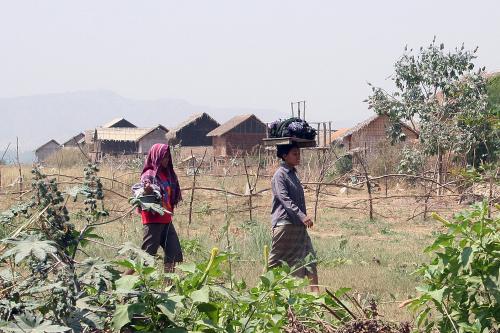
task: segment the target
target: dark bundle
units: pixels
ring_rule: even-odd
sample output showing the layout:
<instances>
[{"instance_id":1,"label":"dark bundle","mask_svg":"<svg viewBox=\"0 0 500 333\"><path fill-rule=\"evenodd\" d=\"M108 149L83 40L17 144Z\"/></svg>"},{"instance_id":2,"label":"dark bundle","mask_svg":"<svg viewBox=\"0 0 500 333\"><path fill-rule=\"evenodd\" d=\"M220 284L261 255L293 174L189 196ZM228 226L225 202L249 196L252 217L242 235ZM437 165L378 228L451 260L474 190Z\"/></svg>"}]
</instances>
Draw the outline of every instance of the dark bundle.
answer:
<instances>
[{"instance_id":1,"label":"dark bundle","mask_svg":"<svg viewBox=\"0 0 500 333\"><path fill-rule=\"evenodd\" d=\"M316 135L316 130L309 125L306 121L295 117L293 117L282 121L280 120L274 122L270 124L270 138L293 137L299 138L303 139L314 140Z\"/></svg>"}]
</instances>

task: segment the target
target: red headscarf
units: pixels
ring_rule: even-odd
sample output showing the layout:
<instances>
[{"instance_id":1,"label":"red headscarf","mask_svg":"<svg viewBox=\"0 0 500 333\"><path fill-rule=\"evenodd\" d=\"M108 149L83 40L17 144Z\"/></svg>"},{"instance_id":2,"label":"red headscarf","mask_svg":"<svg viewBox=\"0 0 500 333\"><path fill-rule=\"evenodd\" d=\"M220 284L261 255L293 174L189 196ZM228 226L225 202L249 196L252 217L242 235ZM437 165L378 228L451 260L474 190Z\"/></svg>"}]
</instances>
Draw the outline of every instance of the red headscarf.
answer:
<instances>
[{"instance_id":1,"label":"red headscarf","mask_svg":"<svg viewBox=\"0 0 500 333\"><path fill-rule=\"evenodd\" d=\"M160 170L164 172L171 186L171 195L169 199L172 207L176 206L182 199L182 197L179 182L173 167L170 149L169 145L165 144L154 144L149 151L147 156L141 176L141 182L148 180L156 184L159 183L157 175ZM166 168L162 168L161 163L162 159L168 156L168 164Z\"/></svg>"}]
</instances>

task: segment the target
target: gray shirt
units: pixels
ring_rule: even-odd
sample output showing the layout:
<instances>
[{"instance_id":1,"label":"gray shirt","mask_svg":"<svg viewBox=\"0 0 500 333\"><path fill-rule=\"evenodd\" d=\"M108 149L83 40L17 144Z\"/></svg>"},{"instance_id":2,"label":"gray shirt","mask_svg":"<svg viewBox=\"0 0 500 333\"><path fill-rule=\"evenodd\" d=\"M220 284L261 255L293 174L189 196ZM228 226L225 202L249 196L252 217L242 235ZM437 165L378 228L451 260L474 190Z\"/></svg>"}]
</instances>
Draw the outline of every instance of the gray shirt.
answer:
<instances>
[{"instance_id":1,"label":"gray shirt","mask_svg":"<svg viewBox=\"0 0 500 333\"><path fill-rule=\"evenodd\" d=\"M272 226L274 227L279 220L287 220L294 224L298 224L303 225L303 221L306 216L306 209L304 191L296 172L296 168L290 168L286 163L282 163L273 176L271 183L272 185L272 209L271 213L272 219Z\"/></svg>"}]
</instances>

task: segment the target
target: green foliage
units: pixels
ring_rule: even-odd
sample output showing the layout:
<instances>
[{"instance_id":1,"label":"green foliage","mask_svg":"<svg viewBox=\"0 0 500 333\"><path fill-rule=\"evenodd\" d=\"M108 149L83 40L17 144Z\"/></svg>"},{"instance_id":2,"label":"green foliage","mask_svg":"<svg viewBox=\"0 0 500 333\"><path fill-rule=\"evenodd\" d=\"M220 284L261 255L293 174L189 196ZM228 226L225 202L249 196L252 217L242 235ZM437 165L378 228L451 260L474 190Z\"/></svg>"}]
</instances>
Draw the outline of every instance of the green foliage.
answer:
<instances>
[{"instance_id":1,"label":"green foliage","mask_svg":"<svg viewBox=\"0 0 500 333\"><path fill-rule=\"evenodd\" d=\"M500 74L497 73L487 80L487 93L488 97L487 102L487 120L484 125L485 128L483 132L484 140L476 145L467 155L467 160L470 165L477 166L483 163L492 163L497 162L500 155Z\"/></svg>"},{"instance_id":2,"label":"green foliage","mask_svg":"<svg viewBox=\"0 0 500 333\"><path fill-rule=\"evenodd\" d=\"M485 143L489 130L490 118L487 109L487 100L486 81L484 77L484 67L474 71L474 61L477 49L472 51L466 50L463 46L447 53L442 43L438 45L434 39L428 46L420 48L416 54L411 50L405 49L405 54L395 63L395 74L392 79L396 87L396 91L391 94L380 88L372 87L373 94L368 98L369 107L379 114L389 116L392 125L387 131L393 142L400 141L404 136L402 130L401 122L410 122L419 121L420 139L424 152L430 155L438 155L448 151L459 153L466 153L472 150L481 143Z\"/></svg>"},{"instance_id":3,"label":"green foliage","mask_svg":"<svg viewBox=\"0 0 500 333\"><path fill-rule=\"evenodd\" d=\"M419 150L412 147L407 147L405 146L401 152L401 159L398 168L398 173L414 175L420 174L424 167L425 159L423 155Z\"/></svg>"},{"instance_id":4,"label":"green foliage","mask_svg":"<svg viewBox=\"0 0 500 333\"><path fill-rule=\"evenodd\" d=\"M104 194L95 166L89 166L85 171L84 183L65 192L60 191L55 180L46 178L38 169L33 171L33 197L7 211L6 218L16 231L0 243L4 250L0 256L0 331L13 332L85 332L129 329L140 332L283 332L293 325L304 331L322 331L323 325L342 326L354 318L332 295L317 295L306 292L309 280L293 278L293 272L301 267L290 268L286 265L270 270L266 269L255 286L247 286L245 281L235 281L230 268L236 253L220 253L214 248L209 255L198 255L207 259L197 263L187 263L179 265L176 273L162 273L156 266L155 259L134 244L126 243L119 249L117 262L108 262L102 259L76 255L90 240L98 238L95 229L107 214L104 204ZM253 232L249 242L256 255L268 257L269 232L267 226L254 222L245 222L244 226ZM72 225L66 204L72 197L75 201L84 198L84 209L77 214L87 223L80 231ZM335 253L337 259L330 264L345 264L347 240L342 240ZM202 252L203 248L198 241L182 242L185 252ZM364 320L359 324L365 327L381 327L382 321ZM118 268L132 270L136 274L121 276ZM349 289L340 289L334 294L339 297ZM324 307L335 313L337 319L332 319ZM354 305L346 302L348 309Z\"/></svg>"},{"instance_id":5,"label":"green foliage","mask_svg":"<svg viewBox=\"0 0 500 333\"><path fill-rule=\"evenodd\" d=\"M195 255L200 253L203 249L199 239L181 239L180 242L182 250L182 252L186 255Z\"/></svg>"},{"instance_id":6,"label":"green foliage","mask_svg":"<svg viewBox=\"0 0 500 333\"><path fill-rule=\"evenodd\" d=\"M431 263L422 267L416 272L423 277L424 285L418 289L422 294L409 305L418 312L417 323L424 331L429 332L436 328L441 332L472 332L483 333L499 330L500 306L500 239L499 234L500 220L499 216L488 218L488 204L484 202L474 206L472 210L456 215L453 222L448 221L435 213L433 217L444 224L448 229L446 233L439 235L432 245L427 248L425 252L433 252L435 256ZM438 314L433 318L434 312Z\"/></svg>"},{"instance_id":7,"label":"green foliage","mask_svg":"<svg viewBox=\"0 0 500 333\"><path fill-rule=\"evenodd\" d=\"M335 163L335 170L337 175L343 175L347 173L352 170L353 165L352 160L352 155L346 154L339 158Z\"/></svg>"},{"instance_id":8,"label":"green foliage","mask_svg":"<svg viewBox=\"0 0 500 333\"><path fill-rule=\"evenodd\" d=\"M15 320L9 324L4 326L0 326L0 330L7 332L37 333L54 332L67 332L71 328L58 325L52 325L52 322L49 320L43 320L43 316L36 316L28 314L19 316L14 316Z\"/></svg>"},{"instance_id":9,"label":"green foliage","mask_svg":"<svg viewBox=\"0 0 500 333\"><path fill-rule=\"evenodd\" d=\"M135 198L135 197L129 199L129 203L133 206L135 206L141 209L142 210L156 213L162 215L164 215L167 211L163 206L157 203L150 203L144 202L139 198Z\"/></svg>"},{"instance_id":10,"label":"green foliage","mask_svg":"<svg viewBox=\"0 0 500 333\"><path fill-rule=\"evenodd\" d=\"M72 329L78 333L89 328L104 328L101 305L107 302L105 292L111 290L118 275L111 265L99 259L88 258L79 263L74 260L75 255L80 246L85 246L88 239L99 237L94 234L94 224L108 214L103 205L103 188L96 174L98 169L90 164L85 170L84 184L65 193L59 190L56 179L48 179L37 168L33 169L32 196L29 200L20 203L2 214L2 222L12 224L17 230L8 238L1 240L5 250L0 257L0 263L4 269L0 271L0 289L3 290L0 302L0 319L9 322L0 330L7 331L42 332L62 332ZM69 212L65 204L72 196L76 201L80 195L84 197L85 208L80 214L88 222L84 229L78 232L70 221Z\"/></svg>"},{"instance_id":11,"label":"green foliage","mask_svg":"<svg viewBox=\"0 0 500 333\"><path fill-rule=\"evenodd\" d=\"M46 261L48 254L53 254L57 252L57 249L54 242L46 240L39 240L40 235L34 234L30 235L26 235L26 237L21 239L7 239L3 241L4 244L8 244L12 246L9 250L5 251L0 258L0 259L4 259L13 256L14 258L14 263L18 264L30 255L35 257L38 260L43 262Z\"/></svg>"},{"instance_id":12,"label":"green foliage","mask_svg":"<svg viewBox=\"0 0 500 333\"><path fill-rule=\"evenodd\" d=\"M137 331L166 331L175 330L179 332L195 331L204 332L280 332L288 320L287 313L289 308L298 316L308 318L315 316L323 319L325 315L321 309L322 304L332 307L341 316L346 316L345 310L334 304L330 298L302 292L308 281L293 278L291 274L294 270L286 266L271 270L260 276L260 282L256 287L248 288L244 282L237 283L232 290L220 280L223 273L222 268L230 256L226 253L218 253L218 249L213 249L208 260L199 264L183 264L178 266L179 274L167 274L172 286L161 289L165 279L154 267L146 266L142 260L124 260L117 263L124 267L131 268L137 273L133 276L125 276L116 281L116 292L117 302L112 323L115 330L128 326Z\"/></svg>"}]
</instances>

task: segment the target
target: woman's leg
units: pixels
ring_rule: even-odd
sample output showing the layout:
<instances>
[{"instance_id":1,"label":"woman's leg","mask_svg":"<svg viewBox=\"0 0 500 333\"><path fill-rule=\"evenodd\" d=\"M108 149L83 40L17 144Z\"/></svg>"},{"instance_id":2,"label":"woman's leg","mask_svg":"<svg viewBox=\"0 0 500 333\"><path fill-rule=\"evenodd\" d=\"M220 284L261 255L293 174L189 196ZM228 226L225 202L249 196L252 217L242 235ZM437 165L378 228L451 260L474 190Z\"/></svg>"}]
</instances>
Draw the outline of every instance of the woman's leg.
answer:
<instances>
[{"instance_id":1,"label":"woman's leg","mask_svg":"<svg viewBox=\"0 0 500 333\"><path fill-rule=\"evenodd\" d=\"M313 292L319 293L319 286L317 268L316 258L317 258L316 254L312 245L312 242L308 233L306 231L305 242L305 258L309 258L313 260L305 269L305 274L310 281L310 290Z\"/></svg>"},{"instance_id":2,"label":"woman's leg","mask_svg":"<svg viewBox=\"0 0 500 333\"><path fill-rule=\"evenodd\" d=\"M159 247L162 242L161 242L163 231L165 225L161 224L156 224L153 223L149 224L143 224L143 242L141 248L143 250L149 254L155 256ZM129 269L123 274L130 275L134 273L134 269Z\"/></svg>"},{"instance_id":3,"label":"woman's leg","mask_svg":"<svg viewBox=\"0 0 500 333\"><path fill-rule=\"evenodd\" d=\"M319 284L317 270L313 268L312 272L308 271L307 272L306 274L308 278L310 281L310 289L312 292L319 293Z\"/></svg>"},{"instance_id":4,"label":"woman's leg","mask_svg":"<svg viewBox=\"0 0 500 333\"><path fill-rule=\"evenodd\" d=\"M166 273L170 273L174 272L176 263L183 262L183 256L181 247L179 239L174 226L172 222L166 226L165 231L165 237L164 242L162 245L165 253L164 256L164 269Z\"/></svg>"}]
</instances>

